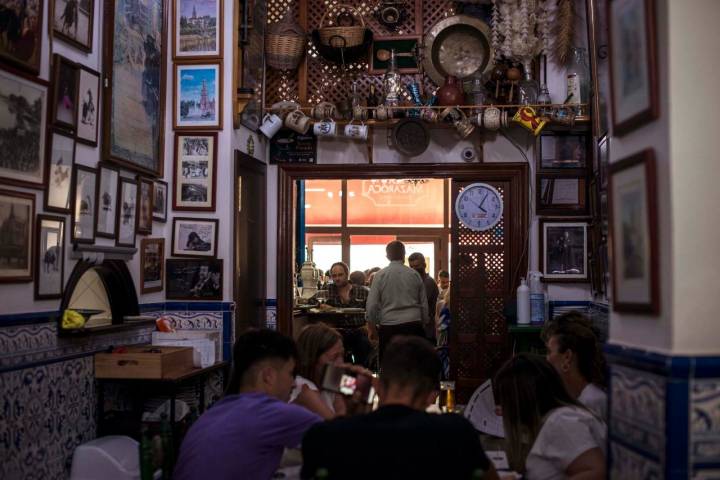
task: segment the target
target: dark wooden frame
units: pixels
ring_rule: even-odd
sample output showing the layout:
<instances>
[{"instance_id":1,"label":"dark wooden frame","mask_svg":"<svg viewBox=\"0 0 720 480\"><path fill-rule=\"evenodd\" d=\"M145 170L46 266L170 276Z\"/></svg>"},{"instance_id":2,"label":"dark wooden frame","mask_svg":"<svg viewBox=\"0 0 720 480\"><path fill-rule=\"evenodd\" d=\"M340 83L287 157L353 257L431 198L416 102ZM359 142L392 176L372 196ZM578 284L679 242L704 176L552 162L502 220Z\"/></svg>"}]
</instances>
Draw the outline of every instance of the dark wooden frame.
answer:
<instances>
[{"instance_id":1,"label":"dark wooden frame","mask_svg":"<svg viewBox=\"0 0 720 480\"><path fill-rule=\"evenodd\" d=\"M56 53L53 56L52 81L52 88L51 123L52 125L75 132L78 112L78 97L79 75L79 65L76 63ZM60 70L63 65L74 70L75 74L75 83L73 91L74 97L73 123L67 123L57 119L57 107L58 101L61 95L59 91L60 83Z\"/></svg>"},{"instance_id":2,"label":"dark wooden frame","mask_svg":"<svg viewBox=\"0 0 720 480\"><path fill-rule=\"evenodd\" d=\"M28 230L30 239L27 246L28 260L29 261L28 270L29 274L26 276L0 276L0 283L17 283L32 282L34 273L34 240L35 229L32 222L35 220L35 194L16 191L13 191L0 189L0 195L21 199L30 200L31 202L31 211L28 220L29 226Z\"/></svg>"},{"instance_id":3,"label":"dark wooden frame","mask_svg":"<svg viewBox=\"0 0 720 480\"><path fill-rule=\"evenodd\" d=\"M185 132L175 132L174 152L173 175L173 210L178 211L191 211L214 212L216 208L217 172L217 162L218 156L217 152L218 144L218 136L217 132L189 131ZM180 137L191 137L193 136L203 136L212 137L213 147L211 177L209 184L212 185L211 205L207 207L191 207L179 205L177 201L179 193L178 174L182 167L178 165L181 159L180 154Z\"/></svg>"},{"instance_id":4,"label":"dark wooden frame","mask_svg":"<svg viewBox=\"0 0 720 480\"><path fill-rule=\"evenodd\" d=\"M136 238L138 233L139 209L140 186L137 180L121 176L119 184L116 213L116 245L135 248L136 244ZM137 189L136 193L135 212L135 216L133 228L133 243L123 243L120 239L120 224L122 216L123 184L135 184Z\"/></svg>"},{"instance_id":5,"label":"dark wooden frame","mask_svg":"<svg viewBox=\"0 0 720 480\"><path fill-rule=\"evenodd\" d=\"M116 188L114 201L115 207L115 218L113 219L114 233L110 234L105 232L101 232L98 228L99 216L99 209L96 217L95 228L95 235L98 237L114 239L117 237L117 218L119 214L118 206L119 204L120 186L121 174L119 168L103 162L99 162L97 170L98 172L98 176L96 192L96 206L100 206L100 197L102 177L102 170L109 170L114 171L118 174L117 188Z\"/></svg>"},{"instance_id":6,"label":"dark wooden frame","mask_svg":"<svg viewBox=\"0 0 720 480\"><path fill-rule=\"evenodd\" d=\"M375 47L375 42L390 41L402 41L415 40L418 46L422 44L422 35L410 34L401 36L397 35L373 36L373 40L370 46L368 64L368 73L376 75L384 74L387 69L376 69L373 67L374 63L374 59L373 57L376 52ZM398 68L398 72L402 74L414 74L420 72L421 64L420 66L421 61L416 58L417 68Z\"/></svg>"},{"instance_id":7,"label":"dark wooden frame","mask_svg":"<svg viewBox=\"0 0 720 480\"><path fill-rule=\"evenodd\" d=\"M589 134L582 132L559 132L547 131L537 137L535 151L536 173L559 173L574 172L580 174L584 174L591 170L593 161L592 140ZM585 159L584 166L572 167L544 167L542 164L542 146L543 140L551 138L556 140L565 137L583 137Z\"/></svg>"},{"instance_id":8,"label":"dark wooden frame","mask_svg":"<svg viewBox=\"0 0 720 480\"><path fill-rule=\"evenodd\" d=\"M609 182L610 236L612 240L613 262L612 268L613 310L620 312L639 313L645 313L656 315L660 314L660 298L658 222L657 199L656 172L654 153L653 149L646 149L612 164L610 168L611 172ZM649 259L649 270L648 274L650 282L649 290L651 303L627 302L618 301L617 262L622 250L618 244L618 234L614 231L614 219L620 208L613 196L613 188L614 178L623 171L637 166L643 165L646 183L646 203L648 207L647 216L650 251L646 253Z\"/></svg>"},{"instance_id":9,"label":"dark wooden frame","mask_svg":"<svg viewBox=\"0 0 720 480\"><path fill-rule=\"evenodd\" d=\"M111 155L111 133L113 86L113 71L114 67L113 58L114 50L115 0L103 0L104 29L103 50L103 98L102 117L103 121L102 138L102 158L128 169L155 177L161 177L164 171L165 131L165 114L167 50L167 0L158 0L162 5L161 47L158 122L159 133L157 147L157 168L153 170L134 163L128 160Z\"/></svg>"},{"instance_id":10,"label":"dark wooden frame","mask_svg":"<svg viewBox=\"0 0 720 480\"><path fill-rule=\"evenodd\" d=\"M35 241L34 255L35 265L34 299L39 300L53 299L62 298L64 287L65 242L66 228L66 221L64 216L58 216L43 214L38 214L36 218ZM40 269L41 259L39 258L40 250L40 243L42 228L42 220L56 221L62 223L62 237L60 241L60 292L57 294L39 294L39 285L41 276Z\"/></svg>"},{"instance_id":11,"label":"dark wooden frame","mask_svg":"<svg viewBox=\"0 0 720 480\"><path fill-rule=\"evenodd\" d=\"M166 279L165 283L166 289L166 299L177 300L195 300L199 301L218 300L222 300L224 283L223 259L220 259L207 257L203 259L196 258L170 259L171 258L166 259L166 265L165 271ZM203 262L219 264L219 270L221 274L220 281L220 296L206 297L180 296L169 296L169 269L166 267L172 262L190 262L203 263Z\"/></svg>"},{"instance_id":12,"label":"dark wooden frame","mask_svg":"<svg viewBox=\"0 0 720 480\"><path fill-rule=\"evenodd\" d=\"M555 215L559 216L563 215L574 216L586 215L588 211L588 180L586 175L569 172L561 172L559 173L536 173L536 213L539 215ZM572 205L568 204L552 205L554 204L547 205L542 202L542 180L578 180L579 196L579 203Z\"/></svg>"},{"instance_id":13,"label":"dark wooden frame","mask_svg":"<svg viewBox=\"0 0 720 480\"><path fill-rule=\"evenodd\" d=\"M550 224L584 223L585 231L584 278L549 278L543 275L542 281L546 283L586 283L590 282L589 265L589 257L591 252L590 237L591 220L586 217L570 218L562 217L560 218L540 218L538 228L539 245L538 270L545 275L545 262L546 254L544 240L545 225Z\"/></svg>"},{"instance_id":14,"label":"dark wooden frame","mask_svg":"<svg viewBox=\"0 0 720 480\"><path fill-rule=\"evenodd\" d=\"M35 45L37 45L37 59L35 64L30 64L8 54L4 51L0 51L0 59L4 62L10 63L16 67L35 75L39 75L41 67L42 61L43 29L43 13L44 9L43 0L38 0L38 20L34 37Z\"/></svg>"},{"instance_id":15,"label":"dark wooden frame","mask_svg":"<svg viewBox=\"0 0 720 480\"><path fill-rule=\"evenodd\" d=\"M171 256L184 257L201 258L205 259L210 258L217 258L218 251L219 225L219 220L216 218L206 218L184 217L174 217L172 225L172 235ZM213 223L214 225L214 243L212 247L212 255L205 255L182 253L177 253L175 247L175 235L177 221L188 222L193 222L200 223L198 222Z\"/></svg>"},{"instance_id":16,"label":"dark wooden frame","mask_svg":"<svg viewBox=\"0 0 720 480\"><path fill-rule=\"evenodd\" d=\"M154 189L154 183L152 179L140 176L138 176L138 214L137 233L143 235L152 234L153 211ZM143 210L143 197L142 192L143 184L148 185L150 189L149 202L150 202L149 209L149 223L146 225L142 225L140 212Z\"/></svg>"},{"instance_id":17,"label":"dark wooden frame","mask_svg":"<svg viewBox=\"0 0 720 480\"><path fill-rule=\"evenodd\" d=\"M142 294L157 292L164 290L165 274L165 238L142 238L140 244L140 289ZM160 257L161 257L160 266L160 279L161 285L158 287L146 287L145 284L145 251L146 245L155 244L159 245Z\"/></svg>"},{"instance_id":18,"label":"dark wooden frame","mask_svg":"<svg viewBox=\"0 0 720 480\"><path fill-rule=\"evenodd\" d=\"M153 188L154 197L158 190L158 183L164 186L165 195L164 202L164 209L163 216L156 215L155 209L157 206L155 202L155 198L153 198L153 220L163 223L167 223L167 216L169 196L169 187L168 183L162 180L155 180Z\"/></svg>"},{"instance_id":19,"label":"dark wooden frame","mask_svg":"<svg viewBox=\"0 0 720 480\"><path fill-rule=\"evenodd\" d=\"M94 32L94 20L95 0L90 0L91 10L89 13L89 38L88 36L89 43L86 45L79 41L71 37L66 35L61 31L55 29L54 21L56 4L58 0L50 0L49 12L49 25L53 38L57 37L63 41L84 52L91 53L92 51ZM79 1L78 3L78 10L79 8Z\"/></svg>"},{"instance_id":20,"label":"dark wooden frame","mask_svg":"<svg viewBox=\"0 0 720 480\"><path fill-rule=\"evenodd\" d=\"M76 163L73 166L73 179L71 197L71 239L72 243L87 243L91 244L95 242L95 232L97 220L97 191L99 178L98 177L98 170L94 168L90 168ZM92 194L92 198L95 203L93 210L92 229L92 238L76 238L74 229L77 221L76 217L77 189L77 183L79 176L78 171L83 171L89 174L95 175L95 190Z\"/></svg>"},{"instance_id":21,"label":"dark wooden frame","mask_svg":"<svg viewBox=\"0 0 720 480\"><path fill-rule=\"evenodd\" d=\"M101 77L100 73L84 65L80 64L78 74L78 86L77 103L76 124L79 125L81 113L80 102L81 102L80 81L80 77L83 71L97 77L97 96L95 100L96 106L95 129L95 140L93 141L79 136L78 133L79 127L76 125L76 133L75 137L78 142L94 147L98 146L99 125L102 117L100 115L100 107L102 103L102 89L100 81Z\"/></svg>"},{"instance_id":22,"label":"dark wooden frame","mask_svg":"<svg viewBox=\"0 0 720 480\"><path fill-rule=\"evenodd\" d=\"M47 132L45 160L46 161L45 174L46 179L45 183L43 199L43 206L45 211L67 214L71 213L73 201L72 196L74 181L74 171L76 148L76 141L72 134L64 130L53 128L48 128ZM73 152L70 164L70 183L68 203L68 208L57 207L49 205L49 198L51 178L51 170L53 166L52 159L53 136L57 134L73 140Z\"/></svg>"},{"instance_id":23,"label":"dark wooden frame","mask_svg":"<svg viewBox=\"0 0 720 480\"><path fill-rule=\"evenodd\" d=\"M646 23L643 27L648 49L647 53L648 85L649 104L647 108L639 111L630 117L622 121L617 118L616 93L617 87L614 83L614 71L613 60L619 57L612 42L613 30L613 3L618 0L610 0L608 4L607 18L608 22L608 41L610 48L610 59L609 63L610 85L612 104L612 113L613 135L622 136L659 117L659 106L657 62L655 0L629 0L643 3L645 14ZM636 48L636 45L624 45L623 48Z\"/></svg>"},{"instance_id":24,"label":"dark wooden frame","mask_svg":"<svg viewBox=\"0 0 720 480\"><path fill-rule=\"evenodd\" d=\"M173 63L173 129L177 131L218 131L223 129L223 112L224 108L223 99L223 59L208 59L206 60L199 60L177 61ZM216 65L218 69L218 80L216 86L216 101L217 125L195 126L197 125L179 125L178 97L179 95L178 72L181 67L192 66L214 66Z\"/></svg>"},{"instance_id":25,"label":"dark wooden frame","mask_svg":"<svg viewBox=\"0 0 720 480\"><path fill-rule=\"evenodd\" d=\"M223 0L215 0L218 4L218 15L216 29L217 31L218 53L210 55L178 55L179 43L179 32L177 28L178 20L178 7L177 3L181 0L176 0L172 2L172 57L174 61L190 60L223 59L223 50L224 44L223 40L224 32L223 30L224 24L223 20L224 14L223 10L224 4ZM239 3L234 7L239 8Z\"/></svg>"}]
</instances>

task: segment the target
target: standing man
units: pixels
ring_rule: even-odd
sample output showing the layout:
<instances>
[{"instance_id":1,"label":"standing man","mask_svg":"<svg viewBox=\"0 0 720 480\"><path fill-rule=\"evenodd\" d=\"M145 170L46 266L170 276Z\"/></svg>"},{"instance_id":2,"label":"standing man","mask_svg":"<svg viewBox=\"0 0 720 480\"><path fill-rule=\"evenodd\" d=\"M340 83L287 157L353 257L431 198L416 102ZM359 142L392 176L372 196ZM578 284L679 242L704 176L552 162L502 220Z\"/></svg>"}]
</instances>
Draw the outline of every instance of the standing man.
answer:
<instances>
[{"instance_id":1,"label":"standing man","mask_svg":"<svg viewBox=\"0 0 720 480\"><path fill-rule=\"evenodd\" d=\"M444 298L447 291L450 287L450 277L449 273L445 270L441 270L438 274L437 282L439 289L439 294L441 298Z\"/></svg>"},{"instance_id":2,"label":"standing man","mask_svg":"<svg viewBox=\"0 0 720 480\"><path fill-rule=\"evenodd\" d=\"M367 301L366 318L371 339L379 338L379 357L381 361L385 347L394 335L414 335L424 337L426 332L423 327L429 320L428 302L423 281L414 270L404 265L405 253L405 245L399 241L392 241L386 245L386 257L391 261L389 265L375 274Z\"/></svg>"},{"instance_id":3,"label":"standing man","mask_svg":"<svg viewBox=\"0 0 720 480\"><path fill-rule=\"evenodd\" d=\"M434 318L439 291L438 286L435 282L426 272L426 261L423 253L415 252L408 257L409 266L419 274L424 284L427 300L428 308L431 318L424 324L425 334L426 338L435 344L436 332Z\"/></svg>"}]
</instances>

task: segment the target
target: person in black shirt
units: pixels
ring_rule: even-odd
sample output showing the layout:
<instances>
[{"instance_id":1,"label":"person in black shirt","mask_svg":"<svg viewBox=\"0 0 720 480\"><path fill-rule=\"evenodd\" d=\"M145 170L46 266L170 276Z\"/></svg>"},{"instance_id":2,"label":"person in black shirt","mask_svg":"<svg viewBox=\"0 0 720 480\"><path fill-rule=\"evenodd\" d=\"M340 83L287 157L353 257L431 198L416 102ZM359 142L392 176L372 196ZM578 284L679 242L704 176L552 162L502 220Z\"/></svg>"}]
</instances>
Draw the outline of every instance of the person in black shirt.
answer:
<instances>
[{"instance_id":1,"label":"person in black shirt","mask_svg":"<svg viewBox=\"0 0 720 480\"><path fill-rule=\"evenodd\" d=\"M423 281L425 287L428 305L429 318L426 324L423 325L426 337L434 344L436 340L436 329L435 320L436 304L438 299L439 291L438 284L426 273L426 261L423 253L415 252L408 257L409 267L418 272Z\"/></svg>"}]
</instances>

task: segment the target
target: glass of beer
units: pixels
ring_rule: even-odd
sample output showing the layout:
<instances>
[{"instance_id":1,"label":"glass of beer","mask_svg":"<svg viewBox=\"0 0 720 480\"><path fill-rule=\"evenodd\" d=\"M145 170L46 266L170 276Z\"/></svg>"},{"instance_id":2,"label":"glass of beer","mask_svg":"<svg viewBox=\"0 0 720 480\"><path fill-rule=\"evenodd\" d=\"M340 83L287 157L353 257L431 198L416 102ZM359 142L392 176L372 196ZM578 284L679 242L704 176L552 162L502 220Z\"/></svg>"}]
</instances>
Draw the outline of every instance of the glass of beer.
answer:
<instances>
[{"instance_id":1,"label":"glass of beer","mask_svg":"<svg viewBox=\"0 0 720 480\"><path fill-rule=\"evenodd\" d=\"M440 384L441 395L440 396L440 404L444 411L450 413L454 412L455 408L455 381L441 381Z\"/></svg>"}]
</instances>

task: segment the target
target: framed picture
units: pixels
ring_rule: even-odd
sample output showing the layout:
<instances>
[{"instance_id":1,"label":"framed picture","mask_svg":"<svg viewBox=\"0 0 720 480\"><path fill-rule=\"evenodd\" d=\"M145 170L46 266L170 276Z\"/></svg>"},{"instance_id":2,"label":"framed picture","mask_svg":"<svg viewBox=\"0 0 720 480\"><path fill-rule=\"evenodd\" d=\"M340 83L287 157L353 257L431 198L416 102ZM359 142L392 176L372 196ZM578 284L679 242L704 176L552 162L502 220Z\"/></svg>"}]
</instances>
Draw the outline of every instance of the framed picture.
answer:
<instances>
[{"instance_id":1,"label":"framed picture","mask_svg":"<svg viewBox=\"0 0 720 480\"><path fill-rule=\"evenodd\" d=\"M590 137L585 135L569 134L544 134L538 137L538 148L536 148L537 162L537 167L538 171L544 170L567 169L587 169L591 156L588 155Z\"/></svg>"},{"instance_id":2,"label":"framed picture","mask_svg":"<svg viewBox=\"0 0 720 480\"><path fill-rule=\"evenodd\" d=\"M98 110L100 94L100 73L81 65L79 69L78 92L79 103L78 104L76 137L77 141L93 146L97 146L98 142Z\"/></svg>"},{"instance_id":3,"label":"framed picture","mask_svg":"<svg viewBox=\"0 0 720 480\"><path fill-rule=\"evenodd\" d=\"M130 247L135 247L136 243L137 224L138 220L137 210L139 191L138 183L136 180L120 177L120 190L117 209L118 213L116 220L117 224L116 230L117 234L116 245Z\"/></svg>"},{"instance_id":4,"label":"framed picture","mask_svg":"<svg viewBox=\"0 0 720 480\"><path fill-rule=\"evenodd\" d=\"M176 0L173 4L173 58L184 59L211 57L222 57L223 7L223 0Z\"/></svg>"},{"instance_id":5,"label":"framed picture","mask_svg":"<svg viewBox=\"0 0 720 480\"><path fill-rule=\"evenodd\" d=\"M240 114L240 123L252 131L258 131L263 115L263 107L265 99L264 92L264 74L265 70L264 57L265 20L267 9L267 2L256 0L244 0L242 25L247 27L241 29L242 38L240 40L243 46L242 51L240 88L250 93L251 97Z\"/></svg>"},{"instance_id":6,"label":"framed picture","mask_svg":"<svg viewBox=\"0 0 720 480\"><path fill-rule=\"evenodd\" d=\"M35 271L34 295L36 300L61 298L63 293L64 275L64 264L65 250L64 246L65 224L65 217L38 214L36 222Z\"/></svg>"},{"instance_id":7,"label":"framed picture","mask_svg":"<svg viewBox=\"0 0 720 480\"><path fill-rule=\"evenodd\" d=\"M168 188L167 182L160 180L156 180L154 183L153 193L154 191L153 200L153 220L164 223L167 221Z\"/></svg>"},{"instance_id":8,"label":"framed picture","mask_svg":"<svg viewBox=\"0 0 720 480\"><path fill-rule=\"evenodd\" d=\"M141 239L140 247L141 255L141 263L140 272L141 280L140 285L142 294L157 292L163 290L164 268L165 259L164 256L164 249L165 241L163 238L149 239Z\"/></svg>"},{"instance_id":9,"label":"framed picture","mask_svg":"<svg viewBox=\"0 0 720 480\"><path fill-rule=\"evenodd\" d=\"M46 152L46 111L48 104L48 88L46 82L0 70L0 148L3 153L0 157L0 182L20 186L35 188L43 188L46 174L45 156Z\"/></svg>"},{"instance_id":10,"label":"framed picture","mask_svg":"<svg viewBox=\"0 0 720 480\"><path fill-rule=\"evenodd\" d=\"M218 219L185 218L175 217L173 220L172 243L172 256L201 257L217 257L218 228Z\"/></svg>"},{"instance_id":11,"label":"framed picture","mask_svg":"<svg viewBox=\"0 0 720 480\"><path fill-rule=\"evenodd\" d=\"M96 235L100 237L111 238L116 238L116 232L118 211L118 198L120 174L119 170L115 167L103 164L99 166L99 180L97 192L96 205L98 205L98 211L96 227Z\"/></svg>"},{"instance_id":12,"label":"framed picture","mask_svg":"<svg viewBox=\"0 0 720 480\"><path fill-rule=\"evenodd\" d=\"M19 192L4 190L0 190L0 236L2 240L0 247L0 282L29 282L33 280L33 259L32 248L34 244L33 239L33 222L35 214L35 195Z\"/></svg>"},{"instance_id":13,"label":"framed picture","mask_svg":"<svg viewBox=\"0 0 720 480\"><path fill-rule=\"evenodd\" d=\"M162 176L163 171L166 51L166 0L144 0L140 2L106 2L104 7L103 76L108 87L103 94L103 121L102 136L103 158L133 170L153 176ZM133 18L143 20L130 23Z\"/></svg>"},{"instance_id":14,"label":"framed picture","mask_svg":"<svg viewBox=\"0 0 720 480\"><path fill-rule=\"evenodd\" d=\"M97 170L77 164L73 166L73 209L71 229L71 240L75 243L94 243L95 239L95 225L97 217L96 191L97 185Z\"/></svg>"},{"instance_id":15,"label":"framed picture","mask_svg":"<svg viewBox=\"0 0 720 480\"><path fill-rule=\"evenodd\" d=\"M92 51L93 37L94 0L50 0L51 9L53 36L60 39L85 52L89 53Z\"/></svg>"},{"instance_id":16,"label":"framed picture","mask_svg":"<svg viewBox=\"0 0 720 480\"><path fill-rule=\"evenodd\" d=\"M658 248L658 226L654 150L648 149L612 164L609 188L610 200L610 224L612 243L612 263L613 310L619 311L660 314Z\"/></svg>"},{"instance_id":17,"label":"framed picture","mask_svg":"<svg viewBox=\"0 0 720 480\"><path fill-rule=\"evenodd\" d=\"M585 177L580 177L575 174L542 174L538 173L536 176L537 191L536 204L536 214L567 215L575 216L587 213L587 182Z\"/></svg>"},{"instance_id":18,"label":"framed picture","mask_svg":"<svg viewBox=\"0 0 720 480\"><path fill-rule=\"evenodd\" d=\"M608 134L608 102L610 98L609 76L608 72L609 66L608 53L609 49L608 40L608 0L588 0L586 4L588 10L592 8L588 20L588 40L590 56L591 76L590 90L598 93L592 96L593 136L602 137Z\"/></svg>"},{"instance_id":19,"label":"framed picture","mask_svg":"<svg viewBox=\"0 0 720 480\"><path fill-rule=\"evenodd\" d=\"M181 211L215 211L215 200L217 161L217 133L191 133L175 135L174 188L173 209Z\"/></svg>"},{"instance_id":20,"label":"framed picture","mask_svg":"<svg viewBox=\"0 0 720 480\"><path fill-rule=\"evenodd\" d=\"M75 139L64 131L52 129L48 131L49 135L48 163L47 167L48 173L48 182L45 190L44 203L45 210L61 213L70 213L71 203L72 180L75 151Z\"/></svg>"},{"instance_id":21,"label":"framed picture","mask_svg":"<svg viewBox=\"0 0 720 480\"><path fill-rule=\"evenodd\" d=\"M222 300L223 259L167 259L166 264L166 298L180 300Z\"/></svg>"},{"instance_id":22,"label":"framed picture","mask_svg":"<svg viewBox=\"0 0 720 480\"><path fill-rule=\"evenodd\" d=\"M57 126L69 129L74 131L76 127L78 98L78 91L79 69L78 65L64 57L54 53L53 58L53 96L52 123Z\"/></svg>"},{"instance_id":23,"label":"framed picture","mask_svg":"<svg viewBox=\"0 0 720 480\"><path fill-rule=\"evenodd\" d=\"M222 61L179 63L174 63L174 110L173 127L177 130L222 130Z\"/></svg>"},{"instance_id":24,"label":"framed picture","mask_svg":"<svg viewBox=\"0 0 720 480\"><path fill-rule=\"evenodd\" d=\"M137 230L139 234L152 234L153 206L153 181L146 178L139 177L139 198L138 221L138 228Z\"/></svg>"},{"instance_id":25,"label":"framed picture","mask_svg":"<svg viewBox=\"0 0 720 480\"><path fill-rule=\"evenodd\" d=\"M658 84L656 57L655 22L654 0L611 0L609 4L608 20L610 53L609 53L613 135L621 136L659 117Z\"/></svg>"},{"instance_id":26,"label":"framed picture","mask_svg":"<svg viewBox=\"0 0 720 480\"><path fill-rule=\"evenodd\" d=\"M540 219L539 229L540 233L540 269L544 276L542 281L549 282L588 282L588 221L568 221L557 219Z\"/></svg>"},{"instance_id":27,"label":"framed picture","mask_svg":"<svg viewBox=\"0 0 720 480\"><path fill-rule=\"evenodd\" d=\"M0 8L2 12L3 37L4 41L0 43L0 58L34 74L38 75L40 71L41 54L44 4L42 0L29 0L20 2L3 2Z\"/></svg>"}]
</instances>

